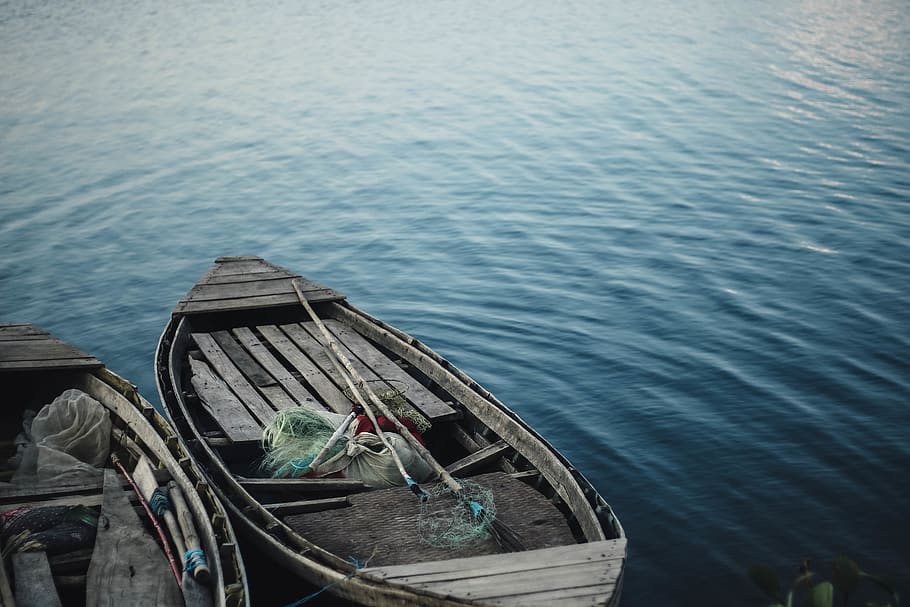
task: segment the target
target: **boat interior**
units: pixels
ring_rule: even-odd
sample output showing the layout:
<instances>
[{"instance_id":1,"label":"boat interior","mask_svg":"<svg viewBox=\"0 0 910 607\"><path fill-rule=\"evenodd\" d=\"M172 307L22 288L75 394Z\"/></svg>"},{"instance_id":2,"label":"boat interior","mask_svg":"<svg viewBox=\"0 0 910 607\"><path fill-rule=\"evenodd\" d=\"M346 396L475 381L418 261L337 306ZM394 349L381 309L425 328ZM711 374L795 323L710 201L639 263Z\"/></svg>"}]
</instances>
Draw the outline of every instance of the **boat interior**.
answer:
<instances>
[{"instance_id":1,"label":"boat interior","mask_svg":"<svg viewBox=\"0 0 910 607\"><path fill-rule=\"evenodd\" d=\"M173 356L187 358L171 361L171 371L179 373L184 399L199 433L243 487L270 512L307 539L343 557L382 566L496 553L502 551L493 538L461 548L437 548L421 542L413 523L421 505L411 492L396 488L369 490L361 481L342 478L273 478L261 470L263 430L281 410L300 406L347 414L354 404L337 367L332 364L316 324L298 306L271 309L266 323L261 312L236 312L186 316L181 321ZM468 479L492 490L498 518L516 531L527 549L549 548L587 541L572 509L521 450L478 418L453 395L416 366L386 347L382 341L362 335L348 320L349 310L331 301L315 305L316 311L357 371L368 383L402 390L408 405L424 416L433 426L422 435L431 453L455 478ZM389 513L377 527L375 512Z\"/></svg>"}]
</instances>

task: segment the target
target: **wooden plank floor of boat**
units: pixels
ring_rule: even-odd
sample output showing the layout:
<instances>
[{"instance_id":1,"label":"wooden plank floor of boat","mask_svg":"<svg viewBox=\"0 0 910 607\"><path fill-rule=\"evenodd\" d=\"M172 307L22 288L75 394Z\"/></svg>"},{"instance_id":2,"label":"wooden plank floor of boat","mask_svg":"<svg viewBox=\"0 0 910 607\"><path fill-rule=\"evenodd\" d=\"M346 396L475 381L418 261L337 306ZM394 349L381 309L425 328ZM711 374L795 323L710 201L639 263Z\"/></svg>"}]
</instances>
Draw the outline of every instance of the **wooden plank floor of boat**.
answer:
<instances>
[{"instance_id":1,"label":"wooden plank floor of boat","mask_svg":"<svg viewBox=\"0 0 910 607\"><path fill-rule=\"evenodd\" d=\"M370 566L384 566L499 553L500 549L492 538L457 548L433 547L422 541L417 529L422 505L410 490L402 487L370 491L346 497L350 506L330 510L284 516L284 522L310 541L344 558L355 558L361 562L369 561ZM576 541L561 512L535 489L503 472L494 472L469 479L492 490L497 519L512 528L529 548L534 549L572 544Z\"/></svg>"}]
</instances>

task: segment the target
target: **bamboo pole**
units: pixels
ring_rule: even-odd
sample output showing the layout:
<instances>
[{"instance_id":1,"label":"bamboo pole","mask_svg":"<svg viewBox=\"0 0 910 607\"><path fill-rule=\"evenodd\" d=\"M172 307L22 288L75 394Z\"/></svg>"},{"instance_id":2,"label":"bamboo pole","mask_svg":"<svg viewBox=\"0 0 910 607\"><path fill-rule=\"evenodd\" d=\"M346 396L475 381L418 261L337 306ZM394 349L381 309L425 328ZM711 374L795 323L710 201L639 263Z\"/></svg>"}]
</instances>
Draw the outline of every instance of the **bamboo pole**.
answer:
<instances>
[{"instance_id":1,"label":"bamboo pole","mask_svg":"<svg viewBox=\"0 0 910 607\"><path fill-rule=\"evenodd\" d=\"M202 551L198 535L193 520L192 514L189 510L182 492L176 481L172 480L168 484L168 493L175 510L177 519L183 534L186 550L185 557L195 550ZM208 565L204 562L204 553L201 562L194 563L193 572L194 578L203 583L207 582L210 577L210 571Z\"/></svg>"}]
</instances>

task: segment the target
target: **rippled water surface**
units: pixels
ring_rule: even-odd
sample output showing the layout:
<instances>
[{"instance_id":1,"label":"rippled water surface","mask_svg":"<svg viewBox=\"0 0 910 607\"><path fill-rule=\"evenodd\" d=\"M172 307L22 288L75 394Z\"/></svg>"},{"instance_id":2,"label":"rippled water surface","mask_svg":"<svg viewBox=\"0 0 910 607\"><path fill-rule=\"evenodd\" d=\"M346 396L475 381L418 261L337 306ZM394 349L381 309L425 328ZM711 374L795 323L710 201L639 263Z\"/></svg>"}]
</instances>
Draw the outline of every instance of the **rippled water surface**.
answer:
<instances>
[{"instance_id":1,"label":"rippled water surface","mask_svg":"<svg viewBox=\"0 0 910 607\"><path fill-rule=\"evenodd\" d=\"M346 293L354 304L423 339L495 393L572 459L612 504L631 539L624 605L762 604L743 573L754 560L788 571L804 555L821 562L845 551L867 569L910 581L910 363L910 5L899 0L771 2L274 2L270 3L40 2L0 1L0 314L1 320L35 322L97 355L155 398L151 355L173 305L218 255L258 254Z\"/></svg>"}]
</instances>

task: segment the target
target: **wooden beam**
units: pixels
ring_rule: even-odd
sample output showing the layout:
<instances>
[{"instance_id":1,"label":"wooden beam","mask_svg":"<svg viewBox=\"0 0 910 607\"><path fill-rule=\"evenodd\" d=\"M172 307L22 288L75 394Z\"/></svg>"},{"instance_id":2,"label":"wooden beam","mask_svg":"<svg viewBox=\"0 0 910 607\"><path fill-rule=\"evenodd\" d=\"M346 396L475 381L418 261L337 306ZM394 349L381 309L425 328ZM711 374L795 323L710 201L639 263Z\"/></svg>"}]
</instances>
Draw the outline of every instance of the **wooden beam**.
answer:
<instances>
[{"instance_id":1,"label":"wooden beam","mask_svg":"<svg viewBox=\"0 0 910 607\"><path fill-rule=\"evenodd\" d=\"M447 466L446 470L454 476L459 475L463 476L473 471L478 469L500 457L503 453L511 448L505 441L500 440L471 454Z\"/></svg>"},{"instance_id":2,"label":"wooden beam","mask_svg":"<svg viewBox=\"0 0 910 607\"><path fill-rule=\"evenodd\" d=\"M349 507L351 504L350 499L346 496L336 497L319 499L263 504L264 508L277 517L296 514L318 512L326 510Z\"/></svg>"},{"instance_id":3,"label":"wooden beam","mask_svg":"<svg viewBox=\"0 0 910 607\"><path fill-rule=\"evenodd\" d=\"M34 552L22 552L14 553L11 557L16 588L15 595L16 604L20 607L61 607L61 602L57 593L47 556L43 550Z\"/></svg>"},{"instance_id":4,"label":"wooden beam","mask_svg":"<svg viewBox=\"0 0 910 607\"><path fill-rule=\"evenodd\" d=\"M300 374L327 406L336 412L346 415L351 409L351 402L343 393L301 349L295 341L275 325L265 325L256 327L260 333Z\"/></svg>"},{"instance_id":5,"label":"wooden beam","mask_svg":"<svg viewBox=\"0 0 910 607\"><path fill-rule=\"evenodd\" d=\"M129 502L128 495L122 488L116 472L111 469L105 469L104 486L104 502L100 513L108 523L99 526L91 562L88 568L86 606L93 607L103 605L183 605L183 598L174 576L161 549L147 533Z\"/></svg>"},{"instance_id":6,"label":"wooden beam","mask_svg":"<svg viewBox=\"0 0 910 607\"><path fill-rule=\"evenodd\" d=\"M309 479L303 478L287 479L251 478L236 476L238 483L247 490L254 490L278 492L301 493L353 493L368 490L362 481L349 479L327 479L323 478Z\"/></svg>"},{"instance_id":7,"label":"wooden beam","mask_svg":"<svg viewBox=\"0 0 910 607\"><path fill-rule=\"evenodd\" d=\"M281 364L272 354L266 346L256 336L252 329L245 327L232 328L232 332L237 339L241 343L257 362L274 377L277 382L282 385L298 404L315 408L322 408L321 404L318 399Z\"/></svg>"},{"instance_id":8,"label":"wooden beam","mask_svg":"<svg viewBox=\"0 0 910 607\"><path fill-rule=\"evenodd\" d=\"M240 442L261 441L262 429L259 422L247 410L242 403L230 390L221 378L214 374L208 365L204 362L189 358L192 371L191 382L200 400L232 442Z\"/></svg>"}]
</instances>

